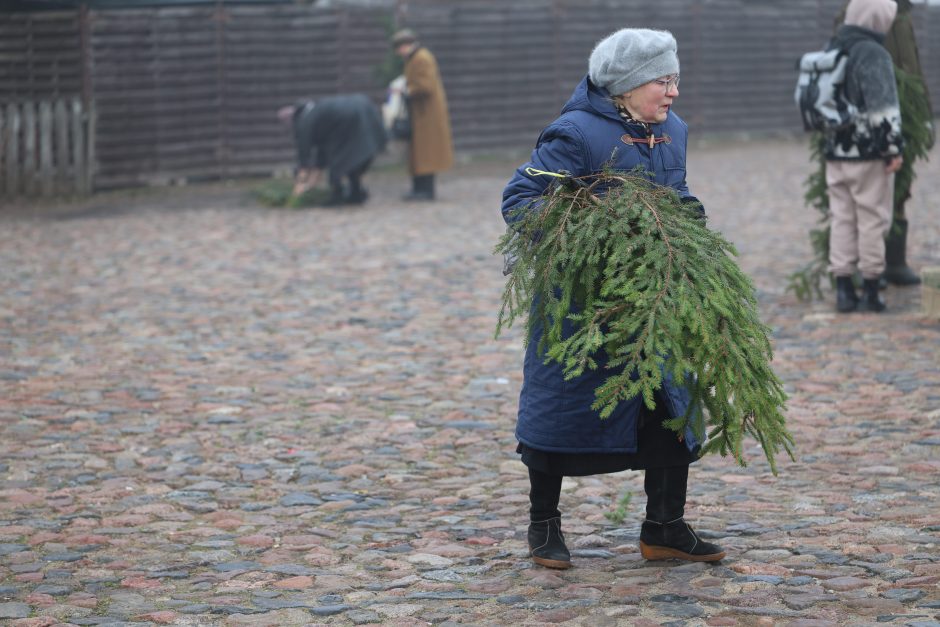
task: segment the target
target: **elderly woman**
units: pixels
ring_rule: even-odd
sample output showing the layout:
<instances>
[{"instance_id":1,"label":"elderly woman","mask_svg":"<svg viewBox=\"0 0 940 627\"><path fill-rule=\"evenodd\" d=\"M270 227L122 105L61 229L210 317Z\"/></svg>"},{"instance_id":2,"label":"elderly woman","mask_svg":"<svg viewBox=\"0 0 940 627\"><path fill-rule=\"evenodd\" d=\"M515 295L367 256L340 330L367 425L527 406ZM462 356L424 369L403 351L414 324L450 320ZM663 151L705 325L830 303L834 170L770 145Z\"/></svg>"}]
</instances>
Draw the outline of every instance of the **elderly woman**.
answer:
<instances>
[{"instance_id":1,"label":"elderly woman","mask_svg":"<svg viewBox=\"0 0 940 627\"><path fill-rule=\"evenodd\" d=\"M412 190L403 197L406 201L430 201L435 199L435 175L452 167L453 153L450 122L446 94L436 59L432 53L418 41L417 35L409 29L402 29L393 36L392 44L395 51L404 61L404 74L406 82L406 96L412 128L409 150L409 168L412 178Z\"/></svg>"},{"instance_id":2,"label":"elderly woman","mask_svg":"<svg viewBox=\"0 0 940 627\"><path fill-rule=\"evenodd\" d=\"M646 518L641 527L640 547L643 557L652 560L675 558L694 561L718 561L726 555L720 547L702 540L683 519L689 464L697 459L701 446L690 428L681 437L663 425L663 420L685 415L691 396L684 386L665 372L653 412L646 408L640 396L621 403L610 417L602 420L592 406L595 390L611 373L604 355L597 355L599 367L571 380L565 380L561 366L538 353L539 333L527 345L516 432L518 450L530 476L530 524L528 530L528 546L535 563L552 568L567 568L572 564L560 525L559 503L562 478L645 468ZM653 182L674 188L684 200L701 209L686 185L687 125L670 109L679 92L679 65L676 40L669 32L641 29L621 29L599 42L590 56L588 76L582 80L556 120L542 131L529 162L519 168L504 190L502 212L508 223L518 207L536 207L551 178L538 175L536 171L567 172L573 177L590 177L608 166L624 172L641 166Z\"/></svg>"}]
</instances>

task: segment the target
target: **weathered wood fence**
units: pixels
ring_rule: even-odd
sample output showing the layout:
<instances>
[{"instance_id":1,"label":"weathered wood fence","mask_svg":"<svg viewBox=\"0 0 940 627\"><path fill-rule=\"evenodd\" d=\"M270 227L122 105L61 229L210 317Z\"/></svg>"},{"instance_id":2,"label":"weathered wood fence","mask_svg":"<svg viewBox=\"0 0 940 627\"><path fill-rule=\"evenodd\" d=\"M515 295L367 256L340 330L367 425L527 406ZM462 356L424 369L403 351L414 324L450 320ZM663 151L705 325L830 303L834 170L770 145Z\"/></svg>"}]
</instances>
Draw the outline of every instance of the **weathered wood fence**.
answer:
<instances>
[{"instance_id":1,"label":"weathered wood fence","mask_svg":"<svg viewBox=\"0 0 940 627\"><path fill-rule=\"evenodd\" d=\"M66 99L10 102L0 107L0 188L4 197L28 196L79 195L86 194L91 190L93 166L94 128L93 115L83 107L79 97Z\"/></svg>"},{"instance_id":2,"label":"weathered wood fence","mask_svg":"<svg viewBox=\"0 0 940 627\"><path fill-rule=\"evenodd\" d=\"M678 39L683 78L676 110L700 138L703 134L801 132L800 118L792 101L796 59L805 51L821 47L833 31L833 18L845 0L477 0L334 0L309 4L282 0L155 0L146 3L120 0L87 1L78 10L0 12L0 116L17 126L0 147L0 194L38 193L44 190L103 189L179 181L268 174L291 166L294 156L289 131L276 120L276 109L295 100L345 92L364 92L380 103L386 89L376 72L389 56L388 31L395 24L412 26L438 58L449 101L456 149L462 152L482 152L531 147L540 129L556 115L585 71L592 45L613 29L631 24L672 30ZM917 4L913 14L922 63L935 106L940 92L940 7ZM57 107L72 116L75 97L96 115L83 112L85 134L73 140L73 127L56 126ZM39 127L51 116L52 130L43 135Z\"/></svg>"}]
</instances>

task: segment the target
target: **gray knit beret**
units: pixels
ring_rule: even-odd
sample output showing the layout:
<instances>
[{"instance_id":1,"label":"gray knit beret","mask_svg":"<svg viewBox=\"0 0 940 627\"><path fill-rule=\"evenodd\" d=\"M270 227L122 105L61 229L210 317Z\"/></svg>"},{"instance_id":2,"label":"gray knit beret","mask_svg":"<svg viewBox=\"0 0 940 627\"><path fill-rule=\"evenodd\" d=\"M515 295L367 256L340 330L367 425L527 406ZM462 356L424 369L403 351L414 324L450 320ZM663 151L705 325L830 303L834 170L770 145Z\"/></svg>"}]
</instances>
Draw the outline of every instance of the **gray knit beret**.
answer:
<instances>
[{"instance_id":1,"label":"gray knit beret","mask_svg":"<svg viewBox=\"0 0 940 627\"><path fill-rule=\"evenodd\" d=\"M623 94L639 86L661 77L679 73L679 61L677 55L677 43L672 34L666 31L627 28L615 32L599 42L589 57L589 78L595 85L605 88L613 95Z\"/></svg>"}]
</instances>

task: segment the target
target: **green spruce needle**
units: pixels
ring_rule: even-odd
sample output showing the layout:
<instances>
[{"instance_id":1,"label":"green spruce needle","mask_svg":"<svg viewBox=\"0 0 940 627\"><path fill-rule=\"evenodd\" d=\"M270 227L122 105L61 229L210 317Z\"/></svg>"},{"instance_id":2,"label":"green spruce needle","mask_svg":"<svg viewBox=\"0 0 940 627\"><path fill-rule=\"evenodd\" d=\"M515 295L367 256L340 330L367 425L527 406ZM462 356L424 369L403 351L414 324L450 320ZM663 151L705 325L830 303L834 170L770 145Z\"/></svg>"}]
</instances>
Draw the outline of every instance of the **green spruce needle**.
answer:
<instances>
[{"instance_id":1,"label":"green spruce needle","mask_svg":"<svg viewBox=\"0 0 940 627\"><path fill-rule=\"evenodd\" d=\"M504 290L496 334L520 317L526 318L527 343L539 328L543 330L538 348L547 360L561 364L568 379L602 367L611 373L595 391L594 409L607 419L620 402L640 395L651 410L665 373L688 385L693 397L688 414L666 422L681 436L690 425L704 443L703 453L730 454L744 466L743 438L747 433L760 443L775 475L777 471L775 456L782 448L793 459L793 438L786 428L784 414L786 394L770 366L772 351L768 328L760 321L753 284L734 261L735 248L719 234L707 228L698 209L683 204L675 190L653 184L639 172L623 173L607 171L593 178L586 188L556 185L544 197L510 215L510 225L495 251L515 259Z\"/></svg>"}]
</instances>

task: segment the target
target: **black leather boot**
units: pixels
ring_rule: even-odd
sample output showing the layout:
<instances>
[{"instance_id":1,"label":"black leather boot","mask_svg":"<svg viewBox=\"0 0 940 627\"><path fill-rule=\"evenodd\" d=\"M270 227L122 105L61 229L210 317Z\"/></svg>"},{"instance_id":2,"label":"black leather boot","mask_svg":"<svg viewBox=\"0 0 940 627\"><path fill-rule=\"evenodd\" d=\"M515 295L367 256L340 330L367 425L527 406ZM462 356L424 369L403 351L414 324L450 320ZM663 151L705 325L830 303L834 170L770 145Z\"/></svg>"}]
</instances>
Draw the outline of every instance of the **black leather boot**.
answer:
<instances>
[{"instance_id":1,"label":"black leather boot","mask_svg":"<svg viewBox=\"0 0 940 627\"><path fill-rule=\"evenodd\" d=\"M349 196L346 199L347 204L358 205L365 203L369 196L368 191L362 185L359 177L350 176Z\"/></svg>"},{"instance_id":2,"label":"black leather boot","mask_svg":"<svg viewBox=\"0 0 940 627\"><path fill-rule=\"evenodd\" d=\"M424 183L424 190L431 200L434 200L436 197L435 184L435 177L432 173L431 175L426 175Z\"/></svg>"},{"instance_id":3,"label":"black leather boot","mask_svg":"<svg viewBox=\"0 0 940 627\"><path fill-rule=\"evenodd\" d=\"M857 294L851 276L836 276L836 308L838 312L843 313L851 312L857 309L859 302L859 298Z\"/></svg>"},{"instance_id":4,"label":"black leather boot","mask_svg":"<svg viewBox=\"0 0 940 627\"><path fill-rule=\"evenodd\" d=\"M873 278L871 279L864 279L863 284L863 298L860 304L861 311L876 312L882 312L887 308L879 293L879 279Z\"/></svg>"},{"instance_id":5,"label":"black leather boot","mask_svg":"<svg viewBox=\"0 0 940 627\"><path fill-rule=\"evenodd\" d=\"M419 175L413 177L413 182L412 191L403 196L403 200L410 201L429 201L434 200L435 196L434 187L434 174L429 175Z\"/></svg>"},{"instance_id":6,"label":"black leather boot","mask_svg":"<svg viewBox=\"0 0 940 627\"><path fill-rule=\"evenodd\" d=\"M339 207L345 203L345 198L344 187L341 181L338 183L331 183L330 190L331 190L330 195L324 204L329 207Z\"/></svg>"},{"instance_id":7,"label":"black leather boot","mask_svg":"<svg viewBox=\"0 0 940 627\"><path fill-rule=\"evenodd\" d=\"M688 466L671 467L647 469L644 485L647 495L647 519L642 523L639 543L642 556L648 560L680 559L689 561L704 562L720 561L727 554L717 545L703 541L683 519L687 486Z\"/></svg>"},{"instance_id":8,"label":"black leather boot","mask_svg":"<svg viewBox=\"0 0 940 627\"><path fill-rule=\"evenodd\" d=\"M886 268L883 276L888 283L900 286L907 286L921 284L921 278L906 264L906 244L908 229L908 223L906 219L896 218L886 237Z\"/></svg>"},{"instance_id":9,"label":"black leather boot","mask_svg":"<svg viewBox=\"0 0 940 627\"><path fill-rule=\"evenodd\" d=\"M530 523L527 536L529 549L534 562L545 567L559 569L568 569L571 565L570 553L566 545L560 527L560 516L543 521Z\"/></svg>"}]
</instances>

